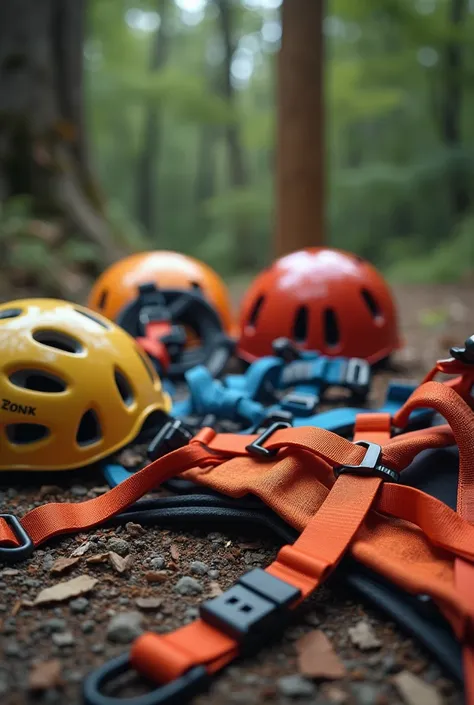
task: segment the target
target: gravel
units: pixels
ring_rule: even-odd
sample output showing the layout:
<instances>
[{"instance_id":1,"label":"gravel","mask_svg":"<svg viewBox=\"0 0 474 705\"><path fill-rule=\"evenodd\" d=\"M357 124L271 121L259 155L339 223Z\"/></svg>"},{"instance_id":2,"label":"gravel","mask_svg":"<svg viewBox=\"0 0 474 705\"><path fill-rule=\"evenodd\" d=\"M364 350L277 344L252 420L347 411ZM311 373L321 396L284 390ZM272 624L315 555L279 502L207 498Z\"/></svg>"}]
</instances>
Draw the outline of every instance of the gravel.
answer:
<instances>
[{"instance_id":1,"label":"gravel","mask_svg":"<svg viewBox=\"0 0 474 705\"><path fill-rule=\"evenodd\" d=\"M122 538L114 537L109 539L106 544L107 550L112 551L123 557L127 556L130 552L130 543Z\"/></svg>"},{"instance_id":2,"label":"gravel","mask_svg":"<svg viewBox=\"0 0 474 705\"><path fill-rule=\"evenodd\" d=\"M199 581L189 576L183 576L177 583L174 588L175 592L179 594L184 596L191 595L196 595L202 593L203 589Z\"/></svg>"},{"instance_id":3,"label":"gravel","mask_svg":"<svg viewBox=\"0 0 474 705\"><path fill-rule=\"evenodd\" d=\"M61 648L74 645L75 641L74 637L72 633L68 631L65 632L55 633L52 634L52 640L55 645Z\"/></svg>"},{"instance_id":4,"label":"gravel","mask_svg":"<svg viewBox=\"0 0 474 705\"><path fill-rule=\"evenodd\" d=\"M72 612L80 614L85 612L89 605L89 600L84 597L79 597L69 602L69 606Z\"/></svg>"},{"instance_id":5,"label":"gravel","mask_svg":"<svg viewBox=\"0 0 474 705\"><path fill-rule=\"evenodd\" d=\"M117 614L111 620L108 625L106 633L107 639L112 642L122 644L127 644L131 642L142 633L143 615L137 611L130 611Z\"/></svg>"},{"instance_id":6,"label":"gravel","mask_svg":"<svg viewBox=\"0 0 474 705\"><path fill-rule=\"evenodd\" d=\"M196 575L202 576L208 573L209 569L208 565L205 563L201 561L197 560L198 561L193 561L190 565L190 571Z\"/></svg>"},{"instance_id":7,"label":"gravel","mask_svg":"<svg viewBox=\"0 0 474 705\"><path fill-rule=\"evenodd\" d=\"M315 695L316 689L313 683L305 678L297 674L282 677L277 680L277 687L280 693L291 698L296 698L309 697Z\"/></svg>"}]
</instances>

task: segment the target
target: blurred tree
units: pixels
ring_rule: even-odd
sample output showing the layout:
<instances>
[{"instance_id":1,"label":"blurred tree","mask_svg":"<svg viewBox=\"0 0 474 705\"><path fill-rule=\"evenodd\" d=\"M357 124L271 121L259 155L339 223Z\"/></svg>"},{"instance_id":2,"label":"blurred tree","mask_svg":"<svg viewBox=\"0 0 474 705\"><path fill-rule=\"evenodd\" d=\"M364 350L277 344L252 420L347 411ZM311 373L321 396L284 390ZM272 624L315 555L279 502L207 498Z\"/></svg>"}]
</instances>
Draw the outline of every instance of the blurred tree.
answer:
<instances>
[{"instance_id":1,"label":"blurred tree","mask_svg":"<svg viewBox=\"0 0 474 705\"><path fill-rule=\"evenodd\" d=\"M158 236L160 231L160 222L159 199L160 189L157 177L160 165L163 127L158 105L154 102L147 102L145 109L144 126L141 151L138 156L136 181L137 185L137 215L139 221L149 236ZM158 29L154 33L151 50L150 69L152 73L157 72L164 68L168 55L169 33L167 27L169 7L171 0L156 0L156 12L159 19Z\"/></svg>"},{"instance_id":2,"label":"blurred tree","mask_svg":"<svg viewBox=\"0 0 474 705\"><path fill-rule=\"evenodd\" d=\"M0 3L0 180L0 201L28 196L29 214L62 222L62 232L56 232L55 242L58 252L65 237L75 232L98 248L104 262L111 262L121 251L104 218L102 197L90 172L87 155L82 98L82 56L85 4L84 0L19 0L14 3ZM61 274L53 267L50 271L50 278L59 278ZM43 230L35 232L39 240L45 235Z\"/></svg>"}]
</instances>

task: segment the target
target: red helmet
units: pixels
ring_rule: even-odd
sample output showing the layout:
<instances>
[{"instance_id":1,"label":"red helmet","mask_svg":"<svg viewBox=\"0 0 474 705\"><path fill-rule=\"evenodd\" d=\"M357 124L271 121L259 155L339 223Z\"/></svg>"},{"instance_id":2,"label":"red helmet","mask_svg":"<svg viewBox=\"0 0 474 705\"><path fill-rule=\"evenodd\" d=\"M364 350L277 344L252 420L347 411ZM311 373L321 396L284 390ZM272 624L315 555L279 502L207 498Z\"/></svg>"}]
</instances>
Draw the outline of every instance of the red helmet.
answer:
<instances>
[{"instance_id":1,"label":"red helmet","mask_svg":"<svg viewBox=\"0 0 474 705\"><path fill-rule=\"evenodd\" d=\"M307 248L280 258L257 276L244 297L241 307L238 352L241 358L249 362L272 353L272 340L281 337L289 338L304 349L319 351L324 354L363 358L373 363L388 357L391 352L400 346L395 305L387 283L374 267L354 254L330 248Z\"/></svg>"}]
</instances>

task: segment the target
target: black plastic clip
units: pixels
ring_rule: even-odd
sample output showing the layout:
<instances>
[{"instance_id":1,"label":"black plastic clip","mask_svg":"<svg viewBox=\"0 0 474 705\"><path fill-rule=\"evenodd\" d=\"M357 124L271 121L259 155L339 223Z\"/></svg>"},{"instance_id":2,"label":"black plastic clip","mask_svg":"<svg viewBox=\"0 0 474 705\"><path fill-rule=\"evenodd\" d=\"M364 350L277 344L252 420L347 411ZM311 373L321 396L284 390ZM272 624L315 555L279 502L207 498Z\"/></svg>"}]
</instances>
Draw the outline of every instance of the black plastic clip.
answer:
<instances>
[{"instance_id":1,"label":"black plastic clip","mask_svg":"<svg viewBox=\"0 0 474 705\"><path fill-rule=\"evenodd\" d=\"M310 416L316 413L316 412L320 399L318 395L309 393L305 393L291 392L283 397L280 401L280 406L284 409L293 413L299 416Z\"/></svg>"},{"instance_id":2,"label":"black plastic clip","mask_svg":"<svg viewBox=\"0 0 474 705\"><path fill-rule=\"evenodd\" d=\"M397 483L399 482L399 473L379 463L382 453L382 449L380 445L370 442L361 440L354 443L354 445L358 445L367 449L363 459L359 465L344 465L334 469L335 476L346 473L364 476L376 476L386 481Z\"/></svg>"},{"instance_id":3,"label":"black plastic clip","mask_svg":"<svg viewBox=\"0 0 474 705\"><path fill-rule=\"evenodd\" d=\"M14 563L30 556L34 549L33 541L26 531L17 517L12 514L4 513L0 515L0 516L9 526L12 529L15 536L20 542L20 546L8 547L0 547L0 562L9 563Z\"/></svg>"},{"instance_id":4,"label":"black plastic clip","mask_svg":"<svg viewBox=\"0 0 474 705\"><path fill-rule=\"evenodd\" d=\"M258 436L253 442L246 446L246 449L249 454L267 458L276 456L278 449L268 449L263 446L263 443L269 439L276 431L291 427L291 423L284 421L278 421L273 423Z\"/></svg>"},{"instance_id":5,"label":"black plastic clip","mask_svg":"<svg viewBox=\"0 0 474 705\"><path fill-rule=\"evenodd\" d=\"M249 647L252 649L259 645L261 641L277 630L284 627L289 608L300 596L300 590L292 585L272 575L261 569L257 568L242 576L237 583L218 597L207 601L200 605L200 617L207 623L217 628L240 643L240 652Z\"/></svg>"},{"instance_id":6,"label":"black plastic clip","mask_svg":"<svg viewBox=\"0 0 474 705\"><path fill-rule=\"evenodd\" d=\"M194 435L185 425L182 421L175 419L167 422L157 433L149 445L147 451L148 458L153 461L164 455L188 444Z\"/></svg>"},{"instance_id":7,"label":"black plastic clip","mask_svg":"<svg viewBox=\"0 0 474 705\"><path fill-rule=\"evenodd\" d=\"M474 364L474 335L465 340L464 347L453 347L449 350L452 357L466 364Z\"/></svg>"},{"instance_id":8,"label":"black plastic clip","mask_svg":"<svg viewBox=\"0 0 474 705\"><path fill-rule=\"evenodd\" d=\"M204 665L192 668L180 677L156 688L147 694L125 699L103 694L102 689L112 681L127 672L132 670L129 654L126 653L107 662L102 666L94 671L85 679L83 687L83 702L88 705L182 705L195 695L208 687L210 682L210 677Z\"/></svg>"},{"instance_id":9,"label":"black plastic clip","mask_svg":"<svg viewBox=\"0 0 474 705\"><path fill-rule=\"evenodd\" d=\"M273 340L272 347L273 353L276 357L280 357L286 363L292 362L301 358L301 353L295 345L290 339L284 337L280 337Z\"/></svg>"}]
</instances>

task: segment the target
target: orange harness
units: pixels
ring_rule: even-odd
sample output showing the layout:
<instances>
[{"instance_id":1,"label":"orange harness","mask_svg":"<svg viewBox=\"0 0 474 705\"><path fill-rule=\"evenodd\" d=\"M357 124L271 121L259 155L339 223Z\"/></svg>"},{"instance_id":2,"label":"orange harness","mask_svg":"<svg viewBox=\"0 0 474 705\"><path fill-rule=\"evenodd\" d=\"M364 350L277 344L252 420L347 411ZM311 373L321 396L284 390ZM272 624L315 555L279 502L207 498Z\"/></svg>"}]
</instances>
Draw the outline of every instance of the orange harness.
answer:
<instances>
[{"instance_id":1,"label":"orange harness","mask_svg":"<svg viewBox=\"0 0 474 705\"><path fill-rule=\"evenodd\" d=\"M419 387L393 419L385 414L362 414L357 421L355 443L319 428L274 428L262 436L218 435L210 428L203 429L185 446L165 455L102 496L78 504L49 504L32 510L17 523L0 518L0 550L20 550L25 535L36 546L54 535L94 527L128 506L159 483L179 473L231 496L241 496L250 492L262 498L277 513L302 532L294 544L281 548L275 561L264 571L252 571L222 596L203 604L199 620L165 636L148 633L136 640L130 656L133 667L156 682L177 686L192 673L213 674L239 655L268 622L281 621L286 611L297 606L326 579L347 552L409 593L430 595L451 625L462 646L467 705L474 705L474 527L470 522L474 520L474 412L452 387L431 380ZM417 489L397 483L398 476L421 450L444 447L458 444L460 457L457 512ZM450 424L391 437L391 426L404 429L412 410L426 406L439 412ZM243 625L240 611L253 613Z\"/></svg>"}]
</instances>

